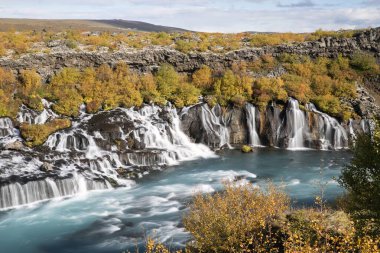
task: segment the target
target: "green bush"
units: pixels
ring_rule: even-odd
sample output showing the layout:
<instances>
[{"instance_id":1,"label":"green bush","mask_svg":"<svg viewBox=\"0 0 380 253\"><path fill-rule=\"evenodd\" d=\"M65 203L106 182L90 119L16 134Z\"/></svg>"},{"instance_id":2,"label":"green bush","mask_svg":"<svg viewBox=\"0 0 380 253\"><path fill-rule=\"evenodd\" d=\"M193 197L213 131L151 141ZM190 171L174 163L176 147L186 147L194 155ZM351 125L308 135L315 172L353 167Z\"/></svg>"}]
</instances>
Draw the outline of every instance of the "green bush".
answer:
<instances>
[{"instance_id":1,"label":"green bush","mask_svg":"<svg viewBox=\"0 0 380 253\"><path fill-rule=\"evenodd\" d=\"M361 52L356 52L352 57L350 63L352 67L360 71L369 71L378 72L379 70L379 66L377 63L376 59L373 55Z\"/></svg>"},{"instance_id":2,"label":"green bush","mask_svg":"<svg viewBox=\"0 0 380 253\"><path fill-rule=\"evenodd\" d=\"M353 158L350 164L343 169L342 174L339 179L339 183L347 190L347 194L344 207L357 221L359 229L370 226L373 234L380 234L380 154L380 127L378 121L376 128L372 135L367 133L357 136L353 150Z\"/></svg>"}]
</instances>

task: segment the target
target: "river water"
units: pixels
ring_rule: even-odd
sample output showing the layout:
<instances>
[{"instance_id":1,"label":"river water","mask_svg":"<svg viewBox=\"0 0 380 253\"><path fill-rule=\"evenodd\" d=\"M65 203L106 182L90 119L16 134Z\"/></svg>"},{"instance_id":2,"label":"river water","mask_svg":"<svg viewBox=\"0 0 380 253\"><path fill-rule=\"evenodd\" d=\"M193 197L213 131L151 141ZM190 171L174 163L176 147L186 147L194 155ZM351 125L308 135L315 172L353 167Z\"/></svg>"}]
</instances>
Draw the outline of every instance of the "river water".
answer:
<instances>
[{"instance_id":1,"label":"river water","mask_svg":"<svg viewBox=\"0 0 380 253\"><path fill-rule=\"evenodd\" d=\"M292 151L276 149L260 149L250 154L243 154L236 150L222 151L217 158L189 161L162 171L157 171L145 177L129 188L92 192L70 198L52 200L12 210L0 212L0 252L13 253L42 253L46 252L95 253L121 252L128 249L133 251L149 236L165 243L173 248L183 246L190 236L182 228L181 217L193 195L198 192L209 193L222 189L222 182L226 180L239 180L260 185L266 184L268 179L283 186L292 198L293 204L299 206L312 205L315 197L323 187L327 201L331 201L343 191L333 178L339 176L341 168L350 160L350 153L343 151Z\"/></svg>"}]
</instances>

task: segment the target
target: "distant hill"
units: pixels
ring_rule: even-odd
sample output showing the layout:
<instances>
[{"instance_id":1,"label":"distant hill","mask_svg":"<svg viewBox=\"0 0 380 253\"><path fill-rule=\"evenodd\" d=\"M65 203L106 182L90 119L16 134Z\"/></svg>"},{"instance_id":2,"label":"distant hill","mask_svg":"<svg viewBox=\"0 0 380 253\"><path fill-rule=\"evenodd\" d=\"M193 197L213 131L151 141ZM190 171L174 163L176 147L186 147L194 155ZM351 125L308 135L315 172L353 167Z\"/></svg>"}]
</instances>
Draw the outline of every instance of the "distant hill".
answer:
<instances>
[{"instance_id":1,"label":"distant hill","mask_svg":"<svg viewBox=\"0 0 380 253\"><path fill-rule=\"evenodd\" d=\"M184 29L173 27L164 26L151 24L149 23L137 21L133 21L116 19L117 20L93 20L93 23L94 22L111 26L123 29L130 29L142 31L153 32L184 32L189 31Z\"/></svg>"},{"instance_id":2,"label":"distant hill","mask_svg":"<svg viewBox=\"0 0 380 253\"><path fill-rule=\"evenodd\" d=\"M124 20L119 19L109 20L91 20L69 19L56 20L54 19L16 19L0 18L0 31L7 31L14 30L18 31L35 30L39 31L41 30L54 31L56 32L69 29L81 30L90 31L109 31L113 32L118 31L126 31L130 30L150 32L184 32L188 30L179 28L156 25L144 22Z\"/></svg>"}]
</instances>

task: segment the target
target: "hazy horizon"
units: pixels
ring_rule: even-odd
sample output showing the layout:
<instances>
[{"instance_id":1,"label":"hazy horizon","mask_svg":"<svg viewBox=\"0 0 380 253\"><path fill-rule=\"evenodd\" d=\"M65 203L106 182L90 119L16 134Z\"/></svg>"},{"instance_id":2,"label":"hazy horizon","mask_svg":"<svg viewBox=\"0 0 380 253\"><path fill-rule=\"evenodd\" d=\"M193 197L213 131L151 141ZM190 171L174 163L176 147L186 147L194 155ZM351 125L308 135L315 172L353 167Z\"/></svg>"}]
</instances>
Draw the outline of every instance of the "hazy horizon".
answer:
<instances>
[{"instance_id":1,"label":"hazy horizon","mask_svg":"<svg viewBox=\"0 0 380 253\"><path fill-rule=\"evenodd\" d=\"M225 0L179 0L175 1L165 0L84 0L79 3L73 0L67 0L63 3L58 1L40 0L31 1L23 0L1 0L0 4L1 18L60 19L120 19L147 22L152 24L176 27L190 30L208 32L240 32L247 31L270 32L310 32L320 28L327 30L348 29L354 29L380 26L380 0L373 0L346 1L340 0L335 1L319 0L237 0L232 2Z\"/></svg>"}]
</instances>

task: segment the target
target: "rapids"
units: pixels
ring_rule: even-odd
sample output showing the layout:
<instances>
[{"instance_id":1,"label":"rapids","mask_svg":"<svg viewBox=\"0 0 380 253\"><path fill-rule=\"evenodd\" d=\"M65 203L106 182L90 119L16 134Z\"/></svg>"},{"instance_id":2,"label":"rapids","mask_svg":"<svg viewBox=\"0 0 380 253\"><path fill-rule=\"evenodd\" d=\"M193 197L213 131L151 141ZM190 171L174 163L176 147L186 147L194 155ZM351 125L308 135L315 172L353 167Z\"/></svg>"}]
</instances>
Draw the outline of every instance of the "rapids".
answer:
<instances>
[{"instance_id":1,"label":"rapids","mask_svg":"<svg viewBox=\"0 0 380 253\"><path fill-rule=\"evenodd\" d=\"M198 192L209 193L220 190L224 180L235 180L252 183L259 186L266 184L268 179L281 186L290 194L295 205L303 206L312 204L322 185L327 201L332 200L343 191L332 178L338 176L343 165L349 161L350 153L343 151L290 151L278 149L268 149L262 148L251 154L243 154L237 150L218 152L219 157L184 162L160 172L154 172L139 180L129 188L125 187L106 191L81 192L74 198L56 199L19 208L0 212L0 238L1 252L19 253L23 252L36 253L45 252L68 253L97 253L120 252L129 249L133 252L137 246L141 246L148 235L174 248L183 246L190 237L182 227L181 216L187 209L191 196Z\"/></svg>"}]
</instances>

